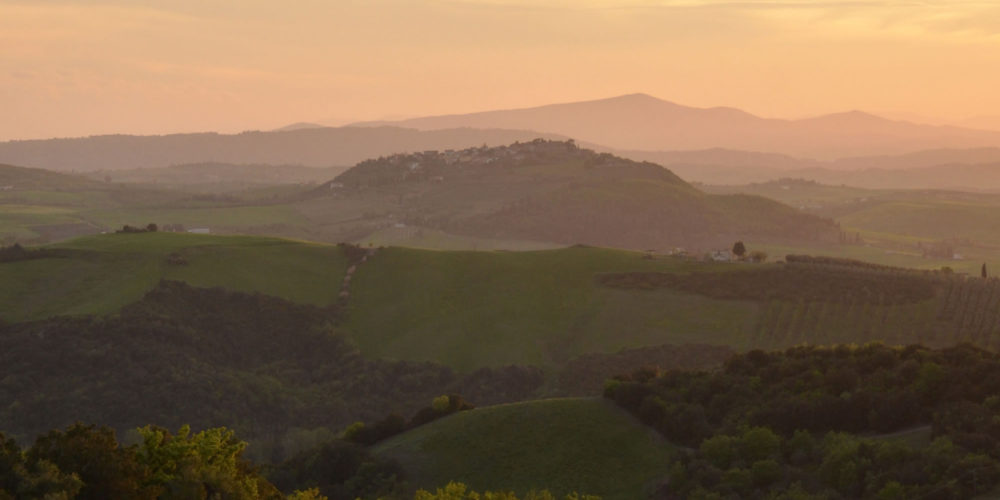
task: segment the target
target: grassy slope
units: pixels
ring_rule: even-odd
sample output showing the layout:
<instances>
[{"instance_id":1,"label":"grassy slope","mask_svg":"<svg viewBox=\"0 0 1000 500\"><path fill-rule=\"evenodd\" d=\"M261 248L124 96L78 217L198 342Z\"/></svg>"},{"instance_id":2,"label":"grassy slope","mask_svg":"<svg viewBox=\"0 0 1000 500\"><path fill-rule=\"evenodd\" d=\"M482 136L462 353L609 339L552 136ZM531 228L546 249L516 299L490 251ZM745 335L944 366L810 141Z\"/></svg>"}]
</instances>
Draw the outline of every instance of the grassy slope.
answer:
<instances>
[{"instance_id":1,"label":"grassy slope","mask_svg":"<svg viewBox=\"0 0 1000 500\"><path fill-rule=\"evenodd\" d=\"M579 354L591 352L614 352L622 348L671 343L698 342L741 346L751 331L758 307L750 303L723 301L670 291L623 291L600 287L594 282L597 273L647 270L686 271L701 269L732 269L740 266L713 266L666 258L647 260L635 252L577 247L535 252L441 252L394 248L385 249L358 270L353 283L347 327L363 351L372 356L417 360L436 360L461 369L512 364L557 364Z\"/></svg>"},{"instance_id":2,"label":"grassy slope","mask_svg":"<svg viewBox=\"0 0 1000 500\"><path fill-rule=\"evenodd\" d=\"M377 445L375 453L399 460L417 487L433 489L453 480L463 482L476 489L509 489L522 493L531 489L547 488L558 494L574 491L602 496L606 500L644 498L668 470L671 459L671 446L626 413L609 402L598 399L554 399L482 408L454 415L405 433Z\"/></svg>"},{"instance_id":3,"label":"grassy slope","mask_svg":"<svg viewBox=\"0 0 1000 500\"><path fill-rule=\"evenodd\" d=\"M0 264L0 281L6 285L0 289L0 318L14 321L40 318L54 314L111 313L126 304L137 300L161 279L181 280L197 286L221 286L238 291L255 291L305 303L324 305L334 302L347 262L337 247L269 238L159 233L102 235L77 239L54 247L75 250L71 257L32 260ZM172 252L182 254L189 264L185 266L167 265L166 256Z\"/></svg>"}]
</instances>

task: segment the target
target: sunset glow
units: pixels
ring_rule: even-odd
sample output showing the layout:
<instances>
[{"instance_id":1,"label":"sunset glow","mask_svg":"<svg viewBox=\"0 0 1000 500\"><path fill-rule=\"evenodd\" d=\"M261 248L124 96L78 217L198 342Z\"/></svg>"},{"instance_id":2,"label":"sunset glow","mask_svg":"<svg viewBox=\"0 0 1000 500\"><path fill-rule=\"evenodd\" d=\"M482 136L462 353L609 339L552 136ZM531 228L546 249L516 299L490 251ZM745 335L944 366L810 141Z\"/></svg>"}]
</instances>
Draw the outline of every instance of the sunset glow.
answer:
<instances>
[{"instance_id":1,"label":"sunset glow","mask_svg":"<svg viewBox=\"0 0 1000 500\"><path fill-rule=\"evenodd\" d=\"M81 1L0 1L0 110L0 140L124 132L151 133L269 129L300 120L339 124L360 120L531 106L641 92L691 106L733 106L768 117L798 117L854 109L913 119L958 121L975 115L1000 115L1000 7L991 2L925 1L601 1L410 0L346 1Z\"/></svg>"}]
</instances>

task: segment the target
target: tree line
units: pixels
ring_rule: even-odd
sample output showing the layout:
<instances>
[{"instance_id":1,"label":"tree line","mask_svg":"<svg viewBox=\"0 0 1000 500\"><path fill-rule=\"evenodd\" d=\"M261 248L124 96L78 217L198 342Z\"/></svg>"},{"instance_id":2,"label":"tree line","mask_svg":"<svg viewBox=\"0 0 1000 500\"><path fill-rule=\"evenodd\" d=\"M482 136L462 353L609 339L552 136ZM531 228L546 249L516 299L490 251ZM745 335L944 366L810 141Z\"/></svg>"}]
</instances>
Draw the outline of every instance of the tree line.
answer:
<instances>
[{"instance_id":1,"label":"tree line","mask_svg":"<svg viewBox=\"0 0 1000 500\"><path fill-rule=\"evenodd\" d=\"M247 443L238 439L233 431L223 427L193 432L189 426L182 426L175 432L156 426L137 428L138 442L127 445L119 442L111 428L76 423L63 430L53 430L39 437L32 446L23 449L13 440L0 433L0 499L41 498L56 500L84 499L103 500L107 499L138 500L171 499L297 500L411 499L418 500L519 500L510 492L485 492L481 495L460 483L451 483L433 492L421 490L414 493L405 482L402 470L393 462L375 458L359 445L338 439L301 454L277 466L259 467L244 457ZM556 500L546 491L528 493L523 500ZM570 494L565 500L600 500L595 497Z\"/></svg>"},{"instance_id":2,"label":"tree line","mask_svg":"<svg viewBox=\"0 0 1000 500\"><path fill-rule=\"evenodd\" d=\"M934 351L920 346L892 348L879 344L861 346L799 347L772 353L754 351L732 357L716 372L659 372L644 368L609 381L604 394L675 443L689 448L671 471L667 498L821 498L969 498L1000 485L1000 355L967 345ZM930 445L912 446L875 436L926 427Z\"/></svg>"}]
</instances>

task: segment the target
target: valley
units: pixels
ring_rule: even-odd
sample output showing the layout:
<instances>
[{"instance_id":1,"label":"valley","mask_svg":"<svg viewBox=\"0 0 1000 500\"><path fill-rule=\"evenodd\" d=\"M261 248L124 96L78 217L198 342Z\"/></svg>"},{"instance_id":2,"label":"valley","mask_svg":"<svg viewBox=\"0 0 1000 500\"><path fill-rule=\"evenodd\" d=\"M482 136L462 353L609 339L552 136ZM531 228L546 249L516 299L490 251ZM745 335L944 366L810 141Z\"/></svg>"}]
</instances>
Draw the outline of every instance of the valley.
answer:
<instances>
[{"instance_id":1,"label":"valley","mask_svg":"<svg viewBox=\"0 0 1000 500\"><path fill-rule=\"evenodd\" d=\"M616 152L610 148L517 130L410 130L376 127L297 127L288 131L224 135L89 138L0 145L0 160L49 149L50 169L0 165L0 340L0 422L25 478L37 473L44 446L71 446L70 434L114 446L139 463L151 456L148 432L177 432L165 444L206 438L185 428L234 433L244 440L238 470L257 470L258 497L303 494L339 499L459 495L456 491L505 491L531 499L533 489L606 498L764 498L774 491L828 498L877 498L896 490L922 495L947 487L951 498L993 492L997 481L970 482L963 471L941 466L936 476L914 477L908 468L949 462L990 475L1000 469L992 452L996 349L1000 346L1000 210L991 186L990 148L819 160L728 150ZM960 160L950 190L920 187L954 159ZM866 471L865 481L829 478L837 459ZM820 174L834 164L838 175L857 184L825 182ZM773 399L768 409L755 407L749 394ZM271 158L239 145L268 144ZM101 155L73 159L98 143ZM978 380L964 370L962 360L982 371ZM894 420L879 397L903 412ZM342 149L349 136L362 141L357 149ZM73 427L77 421L101 423L107 428ZM90 474L65 461L58 470Z\"/></svg>"},{"instance_id":2,"label":"valley","mask_svg":"<svg viewBox=\"0 0 1000 500\"><path fill-rule=\"evenodd\" d=\"M984 1L472 0L338 1L0 0L0 500L1000 500L1000 92L1000 3Z\"/></svg>"}]
</instances>

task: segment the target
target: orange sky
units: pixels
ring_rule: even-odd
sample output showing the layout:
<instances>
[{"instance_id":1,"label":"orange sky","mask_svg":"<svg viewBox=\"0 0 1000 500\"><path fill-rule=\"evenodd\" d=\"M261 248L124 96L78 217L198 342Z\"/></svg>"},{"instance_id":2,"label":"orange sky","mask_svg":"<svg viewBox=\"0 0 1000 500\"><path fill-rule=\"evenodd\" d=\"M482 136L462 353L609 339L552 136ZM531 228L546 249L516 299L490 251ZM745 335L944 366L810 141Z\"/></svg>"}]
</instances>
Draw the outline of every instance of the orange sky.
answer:
<instances>
[{"instance_id":1,"label":"orange sky","mask_svg":"<svg viewBox=\"0 0 1000 500\"><path fill-rule=\"evenodd\" d=\"M798 117L855 108L881 113L904 112L955 120L974 115L1000 115L1000 1L863 1L555 0L273 0L0 1L0 140L113 133L163 133L189 131L267 129L298 121L340 121L511 108L643 92L690 106L735 106L763 116Z\"/></svg>"}]
</instances>

